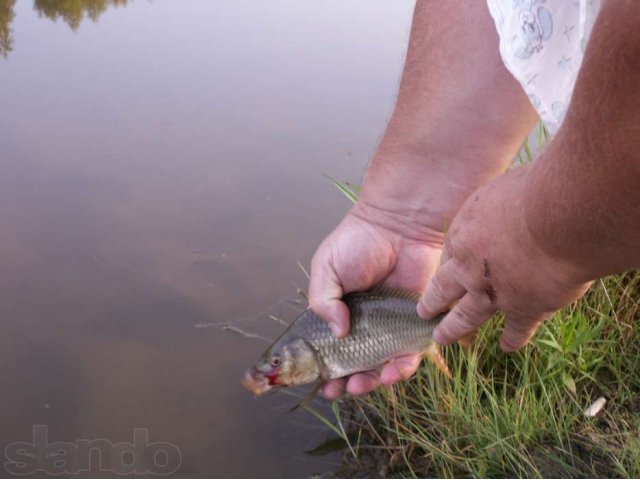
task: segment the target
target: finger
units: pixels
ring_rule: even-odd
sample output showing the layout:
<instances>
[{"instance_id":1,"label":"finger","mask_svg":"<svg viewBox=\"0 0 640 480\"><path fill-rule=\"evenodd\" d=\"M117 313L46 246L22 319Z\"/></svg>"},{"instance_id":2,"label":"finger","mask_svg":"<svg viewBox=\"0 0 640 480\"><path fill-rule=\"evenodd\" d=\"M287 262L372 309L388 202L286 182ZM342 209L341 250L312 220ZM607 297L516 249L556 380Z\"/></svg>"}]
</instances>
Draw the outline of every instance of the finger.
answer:
<instances>
[{"instance_id":1,"label":"finger","mask_svg":"<svg viewBox=\"0 0 640 480\"><path fill-rule=\"evenodd\" d=\"M540 325L546 318L545 316L533 317L529 319L515 318L511 316L507 316L505 320L505 326L500 339L500 346L503 351L508 352L516 351L528 343Z\"/></svg>"},{"instance_id":2,"label":"finger","mask_svg":"<svg viewBox=\"0 0 640 480\"><path fill-rule=\"evenodd\" d=\"M424 318L429 319L448 309L453 302L457 300L465 294L465 289L458 281L455 274L455 265L453 261L448 261L440 267L432 278L420 299L417 309L419 315Z\"/></svg>"},{"instance_id":3,"label":"finger","mask_svg":"<svg viewBox=\"0 0 640 480\"><path fill-rule=\"evenodd\" d=\"M393 359L385 365L380 375L380 380L383 385L390 385L396 382L410 378L416 371L421 361L422 357L419 355L407 355L405 356L397 357Z\"/></svg>"},{"instance_id":4,"label":"finger","mask_svg":"<svg viewBox=\"0 0 640 480\"><path fill-rule=\"evenodd\" d=\"M321 318L327 322L333 334L338 337L343 337L347 335L349 330L349 311L347 307L341 300L343 293L342 285L332 266L326 262L314 258L312 263L309 287L309 303L312 310Z\"/></svg>"},{"instance_id":5,"label":"finger","mask_svg":"<svg viewBox=\"0 0 640 480\"><path fill-rule=\"evenodd\" d=\"M491 303L488 298L482 295L478 295L467 293L462 298L443 319L436 328L433 333L433 338L435 342L443 345L447 345L452 343L464 336L470 334L478 329L481 324L483 323L495 313L496 309Z\"/></svg>"},{"instance_id":6,"label":"finger","mask_svg":"<svg viewBox=\"0 0 640 480\"><path fill-rule=\"evenodd\" d=\"M366 371L368 372L363 372L352 375L348 380L346 390L353 395L362 395L374 390L380 386L380 375L375 371Z\"/></svg>"},{"instance_id":7,"label":"finger","mask_svg":"<svg viewBox=\"0 0 640 480\"><path fill-rule=\"evenodd\" d=\"M440 266L444 265L445 263L451 259L451 257L447 248L445 247L441 255L439 263Z\"/></svg>"},{"instance_id":8,"label":"finger","mask_svg":"<svg viewBox=\"0 0 640 480\"><path fill-rule=\"evenodd\" d=\"M333 400L338 398L343 395L346 390L346 386L347 380L344 378L340 379L332 380L325 384L322 388L322 396L329 400Z\"/></svg>"}]
</instances>

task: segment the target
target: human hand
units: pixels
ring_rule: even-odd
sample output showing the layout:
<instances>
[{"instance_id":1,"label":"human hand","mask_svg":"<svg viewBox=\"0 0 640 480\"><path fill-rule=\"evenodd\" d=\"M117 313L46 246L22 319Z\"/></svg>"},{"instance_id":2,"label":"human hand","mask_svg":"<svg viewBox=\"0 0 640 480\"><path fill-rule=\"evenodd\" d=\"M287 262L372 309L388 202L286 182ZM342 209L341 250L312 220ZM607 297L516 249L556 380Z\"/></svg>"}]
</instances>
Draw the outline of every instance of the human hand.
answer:
<instances>
[{"instance_id":1,"label":"human hand","mask_svg":"<svg viewBox=\"0 0 640 480\"><path fill-rule=\"evenodd\" d=\"M418 313L427 319L449 308L454 302L458 301L434 331L434 341L443 344L449 344L475 331L498 310L505 313L505 326L499 343L504 351L515 351L527 343L536 331L540 323L559 309L582 296L591 284L577 280L576 269L568 262L549 256L539 248L527 228L523 195L530 165L518 168L487 183L469 197L458 212L446 236L441 265L429 283L418 305Z\"/></svg>"},{"instance_id":2,"label":"human hand","mask_svg":"<svg viewBox=\"0 0 640 480\"><path fill-rule=\"evenodd\" d=\"M409 233L415 228L402 228L396 218L360 202L352 209L338 226L321 244L312 260L309 292L310 304L315 313L328 322L333 333L340 337L346 335L349 329L349 310L341 300L345 293L364 290L381 283L392 288L400 288L421 293L438 265L442 247L443 233L421 228L419 235L413 236ZM411 355L396 358L385 366L380 373L373 371L355 374L348 378L332 381L324 386L323 393L326 398L336 398L346 391L356 396L373 390L381 384L390 384L413 375L420 362L421 356Z\"/></svg>"}]
</instances>

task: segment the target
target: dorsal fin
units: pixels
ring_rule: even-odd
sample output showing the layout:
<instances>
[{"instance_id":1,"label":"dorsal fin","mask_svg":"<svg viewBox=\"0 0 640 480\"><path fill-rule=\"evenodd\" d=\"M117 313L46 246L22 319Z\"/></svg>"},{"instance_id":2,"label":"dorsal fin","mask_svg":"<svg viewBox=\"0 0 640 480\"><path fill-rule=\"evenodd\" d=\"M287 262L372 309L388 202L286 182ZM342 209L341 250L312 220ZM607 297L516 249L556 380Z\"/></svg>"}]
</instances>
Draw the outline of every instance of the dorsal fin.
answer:
<instances>
[{"instance_id":1,"label":"dorsal fin","mask_svg":"<svg viewBox=\"0 0 640 480\"><path fill-rule=\"evenodd\" d=\"M366 291L360 292L352 292L347 295L354 296L386 296L403 299L409 300L417 302L420 298L420 294L406 290L400 289L396 289L378 285Z\"/></svg>"}]
</instances>

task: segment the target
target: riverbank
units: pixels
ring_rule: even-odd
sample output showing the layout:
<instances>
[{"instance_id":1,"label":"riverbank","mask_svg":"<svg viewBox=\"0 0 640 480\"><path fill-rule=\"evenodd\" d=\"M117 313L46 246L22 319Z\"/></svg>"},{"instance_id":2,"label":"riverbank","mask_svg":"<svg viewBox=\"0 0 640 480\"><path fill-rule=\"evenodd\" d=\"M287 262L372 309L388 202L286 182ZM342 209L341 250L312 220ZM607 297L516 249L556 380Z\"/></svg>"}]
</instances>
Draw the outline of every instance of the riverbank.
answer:
<instances>
[{"instance_id":1,"label":"riverbank","mask_svg":"<svg viewBox=\"0 0 640 480\"><path fill-rule=\"evenodd\" d=\"M483 326L473 344L466 349L454 344L443 351L454 378L448 379L431 364L425 362L412 380L381 389L365 397L344 399L333 404L335 441L332 445L345 444L343 467L336 474L340 476L370 477L640 477L640 380L637 375L640 360L640 271L598 280L580 301L562 310L542 325L530 343L518 352L506 354L499 349L498 342L503 322L499 314ZM515 160L515 164L531 161L537 146L543 145L549 135L540 123L532 133ZM358 187L331 180L350 200L357 201Z\"/></svg>"},{"instance_id":2,"label":"riverbank","mask_svg":"<svg viewBox=\"0 0 640 480\"><path fill-rule=\"evenodd\" d=\"M343 469L337 474L348 476L492 477L637 477L640 473L640 382L637 371L640 360L640 328L638 324L640 288L640 272L599 280L579 303L564 309L543 325L530 344L517 353L505 354L499 350L498 341L502 320L496 317L481 329L474 344L468 349L455 346L446 349L445 354L454 376L448 380L433 365L425 363L414 379L359 399L351 399L341 403L341 413L351 447L345 452ZM586 416L584 411L600 397L607 399L606 405L593 417Z\"/></svg>"}]
</instances>

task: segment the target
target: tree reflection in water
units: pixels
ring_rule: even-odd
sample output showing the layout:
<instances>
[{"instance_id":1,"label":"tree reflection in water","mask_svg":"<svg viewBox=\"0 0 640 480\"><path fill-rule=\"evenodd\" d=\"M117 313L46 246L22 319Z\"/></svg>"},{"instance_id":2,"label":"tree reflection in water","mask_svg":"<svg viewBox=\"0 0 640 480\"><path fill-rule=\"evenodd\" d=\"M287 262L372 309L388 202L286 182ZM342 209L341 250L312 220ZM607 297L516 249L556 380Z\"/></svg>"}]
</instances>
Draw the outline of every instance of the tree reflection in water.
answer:
<instances>
[{"instance_id":1,"label":"tree reflection in water","mask_svg":"<svg viewBox=\"0 0 640 480\"><path fill-rule=\"evenodd\" d=\"M12 51L13 43L13 37L11 27L11 23L15 15L13 10L16 0L0 0L0 54L6 58L8 52Z\"/></svg>"},{"instance_id":2,"label":"tree reflection in water","mask_svg":"<svg viewBox=\"0 0 640 480\"><path fill-rule=\"evenodd\" d=\"M34 0L34 8L40 16L56 21L60 18L68 24L71 29L75 30L79 27L83 20L87 17L96 22L99 18L109 7L126 6L129 0ZM8 53L12 51L13 47L13 32L11 27L11 23L15 17L14 8L16 0L0 0L0 55L6 58Z\"/></svg>"}]
</instances>

